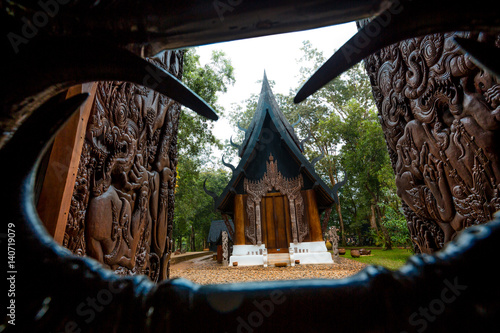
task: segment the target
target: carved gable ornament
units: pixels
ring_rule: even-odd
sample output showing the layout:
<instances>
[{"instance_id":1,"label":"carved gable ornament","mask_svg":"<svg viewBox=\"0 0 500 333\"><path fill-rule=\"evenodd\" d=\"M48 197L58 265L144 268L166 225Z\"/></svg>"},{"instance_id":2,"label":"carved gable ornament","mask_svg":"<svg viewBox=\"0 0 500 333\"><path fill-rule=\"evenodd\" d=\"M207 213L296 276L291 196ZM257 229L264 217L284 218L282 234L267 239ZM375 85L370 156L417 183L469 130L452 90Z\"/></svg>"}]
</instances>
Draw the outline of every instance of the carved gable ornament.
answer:
<instances>
[{"instance_id":1,"label":"carved gable ornament","mask_svg":"<svg viewBox=\"0 0 500 333\"><path fill-rule=\"evenodd\" d=\"M256 181L252 181L244 178L244 190L248 193L247 204L247 213L250 223L244 232L253 244L261 245L262 241L261 200L266 194L274 189L287 197L289 203L293 242L296 243L301 242L308 233L308 227L303 218L304 214L304 203L300 192L303 186L303 181L302 174L290 179L283 176L278 170L278 165L271 153L267 162L266 160L266 171L261 179Z\"/></svg>"}]
</instances>

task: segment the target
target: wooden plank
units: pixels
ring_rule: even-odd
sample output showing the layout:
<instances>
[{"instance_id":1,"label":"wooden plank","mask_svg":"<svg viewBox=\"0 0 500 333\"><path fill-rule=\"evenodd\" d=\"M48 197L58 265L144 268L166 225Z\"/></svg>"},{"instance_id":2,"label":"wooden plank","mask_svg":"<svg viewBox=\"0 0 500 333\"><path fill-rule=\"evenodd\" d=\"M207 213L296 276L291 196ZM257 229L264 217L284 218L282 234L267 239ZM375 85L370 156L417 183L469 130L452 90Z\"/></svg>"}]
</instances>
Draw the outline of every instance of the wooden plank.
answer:
<instances>
[{"instance_id":1,"label":"wooden plank","mask_svg":"<svg viewBox=\"0 0 500 333\"><path fill-rule=\"evenodd\" d=\"M285 215L285 220L287 236L287 245L288 247L290 243L293 243L292 229L291 226L290 211L289 202L287 196L284 196L283 203Z\"/></svg>"},{"instance_id":2,"label":"wooden plank","mask_svg":"<svg viewBox=\"0 0 500 333\"><path fill-rule=\"evenodd\" d=\"M273 196L273 202L275 221L276 239L277 247L279 247L281 252L287 252L288 248L286 230L285 220L284 201L284 196Z\"/></svg>"},{"instance_id":3,"label":"wooden plank","mask_svg":"<svg viewBox=\"0 0 500 333\"><path fill-rule=\"evenodd\" d=\"M261 217L262 225L262 245L263 243L266 247L267 248L268 241L268 237L267 233L268 233L267 223L267 219L265 218L266 214L266 209L268 209L267 205L266 204L266 199L265 201L264 198L261 201L261 205L262 219Z\"/></svg>"},{"instance_id":4,"label":"wooden plank","mask_svg":"<svg viewBox=\"0 0 500 333\"><path fill-rule=\"evenodd\" d=\"M235 195L234 204L235 205L234 210L234 220L235 232L234 245L245 245L245 216L246 214L244 202L244 195L238 194Z\"/></svg>"},{"instance_id":5,"label":"wooden plank","mask_svg":"<svg viewBox=\"0 0 500 333\"><path fill-rule=\"evenodd\" d=\"M76 112L59 132L56 137L52 148L44 181L37 206L38 213L47 230L60 245L63 242L69 211L80 160L81 153L85 137L87 123L93 104L97 87L97 83L84 86L76 86L69 89L66 98L71 97L82 92L89 92L90 95L85 104L80 108L80 112Z\"/></svg>"},{"instance_id":6,"label":"wooden plank","mask_svg":"<svg viewBox=\"0 0 500 333\"><path fill-rule=\"evenodd\" d=\"M323 241L320 217L319 218L319 213L317 205L315 191L313 190L305 190L304 194L306 206L306 214L307 212L310 227L311 241Z\"/></svg>"},{"instance_id":7,"label":"wooden plank","mask_svg":"<svg viewBox=\"0 0 500 333\"><path fill-rule=\"evenodd\" d=\"M300 192L303 199L304 207L304 214L302 217L304 222L308 227L309 228L308 231L309 231L302 241L304 242L308 242L312 241L311 238L311 232L310 217L308 213L308 201L305 190L304 190Z\"/></svg>"},{"instance_id":8,"label":"wooden plank","mask_svg":"<svg viewBox=\"0 0 500 333\"><path fill-rule=\"evenodd\" d=\"M247 213L247 204L248 194L244 194L243 197L244 208L243 212L244 222L244 232L245 238L244 236L245 244L250 245L252 245L253 244L249 241L247 241L246 232L247 228L249 227L250 223L249 217Z\"/></svg>"},{"instance_id":9,"label":"wooden plank","mask_svg":"<svg viewBox=\"0 0 500 333\"><path fill-rule=\"evenodd\" d=\"M261 200L265 200L266 208L265 217L267 229L267 242L268 240L266 247L270 250L276 249L276 241L274 221L274 212L273 201L272 197L265 197Z\"/></svg>"}]
</instances>

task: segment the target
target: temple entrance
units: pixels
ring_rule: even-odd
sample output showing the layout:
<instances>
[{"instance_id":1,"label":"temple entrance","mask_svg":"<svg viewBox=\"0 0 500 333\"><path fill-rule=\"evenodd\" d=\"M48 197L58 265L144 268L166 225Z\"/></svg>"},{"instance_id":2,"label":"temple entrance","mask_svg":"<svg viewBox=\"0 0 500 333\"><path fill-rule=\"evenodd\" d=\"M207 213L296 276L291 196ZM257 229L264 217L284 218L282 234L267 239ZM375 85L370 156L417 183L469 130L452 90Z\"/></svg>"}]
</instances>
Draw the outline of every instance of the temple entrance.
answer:
<instances>
[{"instance_id":1,"label":"temple entrance","mask_svg":"<svg viewBox=\"0 0 500 333\"><path fill-rule=\"evenodd\" d=\"M269 193L262 198L262 216L263 242L266 246L268 253L289 253L288 247L292 240L290 218L290 210L286 196L279 193Z\"/></svg>"}]
</instances>

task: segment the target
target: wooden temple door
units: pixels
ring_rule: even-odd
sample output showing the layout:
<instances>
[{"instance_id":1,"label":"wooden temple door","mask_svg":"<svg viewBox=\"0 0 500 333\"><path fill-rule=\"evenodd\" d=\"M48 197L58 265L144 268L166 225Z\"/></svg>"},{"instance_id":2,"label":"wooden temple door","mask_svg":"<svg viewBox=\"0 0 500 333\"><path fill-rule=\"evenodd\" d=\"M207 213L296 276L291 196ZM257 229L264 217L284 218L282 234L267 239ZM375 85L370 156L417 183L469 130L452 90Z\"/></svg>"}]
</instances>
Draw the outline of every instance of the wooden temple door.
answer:
<instances>
[{"instance_id":1,"label":"wooden temple door","mask_svg":"<svg viewBox=\"0 0 500 333\"><path fill-rule=\"evenodd\" d=\"M291 233L290 214L288 199L280 193L269 193L263 197L261 202L262 210L262 226L263 242L266 246L268 253L288 253L289 244L291 243L292 239Z\"/></svg>"}]
</instances>

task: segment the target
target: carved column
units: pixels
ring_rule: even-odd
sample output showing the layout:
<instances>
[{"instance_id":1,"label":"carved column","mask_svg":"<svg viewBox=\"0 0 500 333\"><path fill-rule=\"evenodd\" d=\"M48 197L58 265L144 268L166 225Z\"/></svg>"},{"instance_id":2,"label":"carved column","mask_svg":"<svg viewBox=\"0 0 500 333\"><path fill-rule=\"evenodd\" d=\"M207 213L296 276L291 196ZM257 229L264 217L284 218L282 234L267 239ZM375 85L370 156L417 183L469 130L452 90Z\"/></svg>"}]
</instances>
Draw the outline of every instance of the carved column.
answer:
<instances>
[{"instance_id":1,"label":"carved column","mask_svg":"<svg viewBox=\"0 0 500 333\"><path fill-rule=\"evenodd\" d=\"M339 237L337 233L337 230L335 226L331 226L329 230L329 236L332 246L333 255L333 259L334 263L340 263L340 259L339 255L338 244Z\"/></svg>"},{"instance_id":2,"label":"carved column","mask_svg":"<svg viewBox=\"0 0 500 333\"><path fill-rule=\"evenodd\" d=\"M454 33L429 35L400 42L381 50L364 60L369 75L396 178L398 194L401 198L409 229L417 252L431 253L442 248L445 243L451 240L463 229L492 220L494 212L500 209L500 117L500 86L497 78L476 66L467 55L462 54L452 39ZM456 33L463 36L500 47L500 37L482 34Z\"/></svg>"},{"instance_id":3,"label":"carved column","mask_svg":"<svg viewBox=\"0 0 500 333\"><path fill-rule=\"evenodd\" d=\"M74 253L93 257L118 274L127 275L146 274L154 281L164 279L168 276L174 203L175 173L177 162L177 134L180 105L172 100L151 90L126 82L99 82L87 128L63 244ZM169 51L149 60L162 67L181 79L183 51Z\"/></svg>"},{"instance_id":4,"label":"carved column","mask_svg":"<svg viewBox=\"0 0 500 333\"><path fill-rule=\"evenodd\" d=\"M298 235L296 215L295 200L292 199L292 200L289 199L290 214L291 226L292 231L293 243L296 244L298 243Z\"/></svg>"},{"instance_id":5,"label":"carved column","mask_svg":"<svg viewBox=\"0 0 500 333\"><path fill-rule=\"evenodd\" d=\"M227 266L229 261L229 247L228 234L226 231L222 231L222 262L223 266Z\"/></svg>"}]
</instances>

